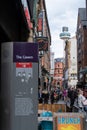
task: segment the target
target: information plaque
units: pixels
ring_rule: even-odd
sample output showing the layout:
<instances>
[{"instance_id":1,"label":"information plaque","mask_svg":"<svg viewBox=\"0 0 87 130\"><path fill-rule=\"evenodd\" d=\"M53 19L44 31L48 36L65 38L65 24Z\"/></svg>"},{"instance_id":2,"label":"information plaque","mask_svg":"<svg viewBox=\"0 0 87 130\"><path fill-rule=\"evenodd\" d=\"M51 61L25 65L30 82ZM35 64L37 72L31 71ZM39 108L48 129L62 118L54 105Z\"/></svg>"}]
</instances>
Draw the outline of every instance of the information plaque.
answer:
<instances>
[{"instance_id":1,"label":"information plaque","mask_svg":"<svg viewBox=\"0 0 87 130\"><path fill-rule=\"evenodd\" d=\"M1 47L2 52L1 67L1 103L2 101L1 108L2 108L1 111L1 117L0 130L37 130L38 128L38 44L36 43L18 42L10 42L6 43L2 43L2 49Z\"/></svg>"}]
</instances>

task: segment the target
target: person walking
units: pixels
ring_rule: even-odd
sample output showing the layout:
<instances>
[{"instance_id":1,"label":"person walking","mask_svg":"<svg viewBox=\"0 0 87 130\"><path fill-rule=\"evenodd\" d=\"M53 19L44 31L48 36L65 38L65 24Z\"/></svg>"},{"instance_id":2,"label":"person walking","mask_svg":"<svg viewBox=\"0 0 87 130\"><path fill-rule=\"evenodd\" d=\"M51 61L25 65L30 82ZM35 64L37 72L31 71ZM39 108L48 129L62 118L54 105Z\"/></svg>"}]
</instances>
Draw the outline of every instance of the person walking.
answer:
<instances>
[{"instance_id":1,"label":"person walking","mask_svg":"<svg viewBox=\"0 0 87 130\"><path fill-rule=\"evenodd\" d=\"M79 111L83 111L84 109L84 105L83 105L86 99L84 95L83 97L83 90L82 89L78 89L78 105L80 109L79 110Z\"/></svg>"},{"instance_id":2,"label":"person walking","mask_svg":"<svg viewBox=\"0 0 87 130\"><path fill-rule=\"evenodd\" d=\"M64 88L63 93L63 98L66 103L67 95L67 89Z\"/></svg>"},{"instance_id":3,"label":"person walking","mask_svg":"<svg viewBox=\"0 0 87 130\"><path fill-rule=\"evenodd\" d=\"M80 110L79 108L79 112L83 112L81 111L85 112L85 120L87 123L87 100L85 96L83 94L83 90L79 89L78 92L78 103Z\"/></svg>"},{"instance_id":4,"label":"person walking","mask_svg":"<svg viewBox=\"0 0 87 130\"><path fill-rule=\"evenodd\" d=\"M68 89L68 96L70 100L70 111L72 112L73 111L73 107L75 100L77 96L76 89L73 87L71 87L69 91Z\"/></svg>"},{"instance_id":5,"label":"person walking","mask_svg":"<svg viewBox=\"0 0 87 130\"><path fill-rule=\"evenodd\" d=\"M51 104L55 103L54 102L54 91L52 90L50 94Z\"/></svg>"}]
</instances>

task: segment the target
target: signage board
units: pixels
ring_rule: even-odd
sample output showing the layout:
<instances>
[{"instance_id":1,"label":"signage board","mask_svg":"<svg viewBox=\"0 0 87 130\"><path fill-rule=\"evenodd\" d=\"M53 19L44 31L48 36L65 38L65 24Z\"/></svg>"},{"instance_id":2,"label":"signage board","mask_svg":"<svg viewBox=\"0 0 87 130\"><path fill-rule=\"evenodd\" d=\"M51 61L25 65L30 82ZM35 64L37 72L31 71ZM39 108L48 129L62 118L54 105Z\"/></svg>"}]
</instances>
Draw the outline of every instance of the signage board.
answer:
<instances>
[{"instance_id":1,"label":"signage board","mask_svg":"<svg viewBox=\"0 0 87 130\"><path fill-rule=\"evenodd\" d=\"M1 96L2 104L1 106L2 110L1 115L1 119L0 130L29 130L29 129L33 130L37 130L38 124L38 45L37 43L19 42L5 42L7 43L2 43L2 47L1 51L2 55L1 60L1 91ZM32 126L32 122L34 122L33 124Z\"/></svg>"},{"instance_id":2,"label":"signage board","mask_svg":"<svg viewBox=\"0 0 87 130\"><path fill-rule=\"evenodd\" d=\"M43 11L41 11L38 16L38 32L42 32L43 34Z\"/></svg>"},{"instance_id":3,"label":"signage board","mask_svg":"<svg viewBox=\"0 0 87 130\"><path fill-rule=\"evenodd\" d=\"M83 121L84 115L79 113L80 114L76 113L58 113L60 114L56 114L54 120L54 125L56 129L57 130L83 130Z\"/></svg>"},{"instance_id":4,"label":"signage board","mask_svg":"<svg viewBox=\"0 0 87 130\"><path fill-rule=\"evenodd\" d=\"M36 37L36 40L39 45L39 51L48 51L48 38L46 37Z\"/></svg>"},{"instance_id":5,"label":"signage board","mask_svg":"<svg viewBox=\"0 0 87 130\"><path fill-rule=\"evenodd\" d=\"M32 27L32 24L30 18L30 12L29 12L27 0L21 0L22 2L22 6L23 4L24 11L26 18L29 29L33 28Z\"/></svg>"},{"instance_id":6,"label":"signage board","mask_svg":"<svg viewBox=\"0 0 87 130\"><path fill-rule=\"evenodd\" d=\"M13 45L13 62L38 62L38 44L37 43L33 43L21 42L21 45L19 42L15 42Z\"/></svg>"}]
</instances>

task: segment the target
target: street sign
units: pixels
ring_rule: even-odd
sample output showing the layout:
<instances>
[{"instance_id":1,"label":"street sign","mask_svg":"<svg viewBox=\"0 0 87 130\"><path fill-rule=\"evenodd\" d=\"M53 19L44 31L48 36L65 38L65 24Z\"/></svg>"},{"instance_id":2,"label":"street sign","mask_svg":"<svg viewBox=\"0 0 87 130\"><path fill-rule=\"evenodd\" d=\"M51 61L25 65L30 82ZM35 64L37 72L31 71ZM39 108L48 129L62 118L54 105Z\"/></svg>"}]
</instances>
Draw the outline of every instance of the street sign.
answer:
<instances>
[{"instance_id":1,"label":"street sign","mask_svg":"<svg viewBox=\"0 0 87 130\"><path fill-rule=\"evenodd\" d=\"M2 107L1 116L2 120L1 118L0 130L29 130L29 129L33 130L37 130L38 124L38 81L38 45L37 43L19 42L5 42L7 43L2 43L2 51L1 68L1 95L2 103L1 107Z\"/></svg>"}]
</instances>

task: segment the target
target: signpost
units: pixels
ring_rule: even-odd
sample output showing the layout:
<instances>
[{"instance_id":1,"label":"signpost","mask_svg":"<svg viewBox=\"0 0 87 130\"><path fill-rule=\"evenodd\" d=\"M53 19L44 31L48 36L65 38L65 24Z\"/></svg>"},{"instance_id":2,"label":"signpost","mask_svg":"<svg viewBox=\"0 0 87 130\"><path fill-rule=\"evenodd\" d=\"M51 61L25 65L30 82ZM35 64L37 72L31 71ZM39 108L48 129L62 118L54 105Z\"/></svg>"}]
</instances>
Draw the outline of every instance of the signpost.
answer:
<instances>
[{"instance_id":1,"label":"signpost","mask_svg":"<svg viewBox=\"0 0 87 130\"><path fill-rule=\"evenodd\" d=\"M11 42L7 43L2 43L2 48L1 71L1 91L2 109L2 121L0 127L1 127L0 130L29 130L29 129L33 130L37 130L38 126L38 45L37 43L15 42Z\"/></svg>"}]
</instances>

